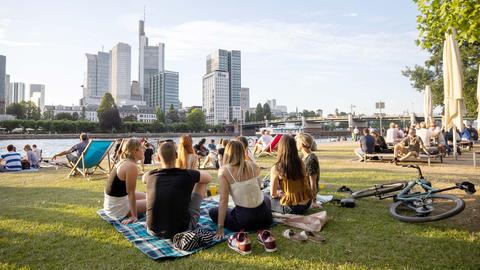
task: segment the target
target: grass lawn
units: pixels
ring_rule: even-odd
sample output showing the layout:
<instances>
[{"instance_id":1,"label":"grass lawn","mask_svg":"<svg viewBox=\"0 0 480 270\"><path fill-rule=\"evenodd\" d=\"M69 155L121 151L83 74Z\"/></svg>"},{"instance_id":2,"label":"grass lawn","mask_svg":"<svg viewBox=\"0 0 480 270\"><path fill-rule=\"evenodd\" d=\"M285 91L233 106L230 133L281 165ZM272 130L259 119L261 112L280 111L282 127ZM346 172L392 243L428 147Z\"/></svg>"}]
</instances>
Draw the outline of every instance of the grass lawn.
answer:
<instances>
[{"instance_id":1,"label":"grass lawn","mask_svg":"<svg viewBox=\"0 0 480 270\"><path fill-rule=\"evenodd\" d=\"M326 244L296 243L281 237L281 232L287 227L277 226L272 230L277 237L278 251L270 254L263 251L259 243L253 242L253 253L248 256L242 256L227 248L226 242L182 259L157 262L147 258L110 225L103 221L95 212L102 207L105 176L97 176L89 181L79 178L66 179L67 169L44 169L39 173L0 174L0 269L227 269L364 269L368 268L395 269L480 269L480 214L479 195L469 196L460 191L451 191L466 200L466 209L455 217L438 222L422 224L408 224L393 219L388 212L389 201L380 201L374 198L357 200L357 208L345 209L330 204L324 205L330 220L322 232L328 239ZM355 190L386 181L413 179L416 175L414 170L394 166L390 164L353 162L353 145L339 144L321 145L318 153L321 164L321 181L333 184L321 194L334 194L342 198L346 193L334 193L339 186L346 185ZM429 168L424 165L424 175L437 187L445 187L459 180L470 180L480 188L480 169L474 169L470 166L451 166L447 164L435 164ZM273 158L261 158L259 164L266 167L272 164ZM144 185L139 181L139 190L145 190ZM217 172L210 171L216 177Z\"/></svg>"}]
</instances>

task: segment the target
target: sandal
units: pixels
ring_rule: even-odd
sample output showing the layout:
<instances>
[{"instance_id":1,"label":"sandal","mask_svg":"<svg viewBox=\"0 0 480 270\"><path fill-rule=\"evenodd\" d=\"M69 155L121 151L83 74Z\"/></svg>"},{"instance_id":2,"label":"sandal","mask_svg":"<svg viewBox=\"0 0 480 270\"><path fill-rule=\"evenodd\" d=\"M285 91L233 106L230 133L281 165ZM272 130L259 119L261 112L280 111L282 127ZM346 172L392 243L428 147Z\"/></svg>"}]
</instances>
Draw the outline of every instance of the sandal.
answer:
<instances>
[{"instance_id":1,"label":"sandal","mask_svg":"<svg viewBox=\"0 0 480 270\"><path fill-rule=\"evenodd\" d=\"M297 242L303 242L309 239L308 238L306 235L299 234L296 234L292 229L286 229L282 234L285 238L290 239Z\"/></svg>"},{"instance_id":2,"label":"sandal","mask_svg":"<svg viewBox=\"0 0 480 270\"><path fill-rule=\"evenodd\" d=\"M312 242L317 243L324 243L326 242L326 238L323 236L319 234L315 234L314 232L308 231L303 231L299 234L302 236L302 235Z\"/></svg>"}]
</instances>

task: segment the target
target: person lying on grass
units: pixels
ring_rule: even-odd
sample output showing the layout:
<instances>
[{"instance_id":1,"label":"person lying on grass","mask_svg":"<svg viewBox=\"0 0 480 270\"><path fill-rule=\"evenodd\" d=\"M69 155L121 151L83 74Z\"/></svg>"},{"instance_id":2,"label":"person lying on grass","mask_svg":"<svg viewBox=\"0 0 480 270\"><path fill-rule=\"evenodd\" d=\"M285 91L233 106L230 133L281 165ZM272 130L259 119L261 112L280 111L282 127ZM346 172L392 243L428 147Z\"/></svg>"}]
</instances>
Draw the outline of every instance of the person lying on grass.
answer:
<instances>
[{"instance_id":1,"label":"person lying on grass","mask_svg":"<svg viewBox=\"0 0 480 270\"><path fill-rule=\"evenodd\" d=\"M219 224L215 238L222 239L224 235L224 227L230 230L238 232L242 230L249 231L253 231L270 228L272 221L272 216L270 206L270 200L264 197L263 193L260 188L259 178L260 170L258 166L252 162L245 160L245 152L244 147L240 141L230 141L225 148L224 159L224 165L219 169L218 176L220 184L220 196L219 207L213 208L209 210L209 215L213 222ZM231 195L235 206L233 209L227 209L228 205L229 195Z\"/></svg>"},{"instance_id":2,"label":"person lying on grass","mask_svg":"<svg viewBox=\"0 0 480 270\"><path fill-rule=\"evenodd\" d=\"M124 142L122 148L121 160L110 173L105 190L104 199L104 209L108 217L120 220L128 216L128 219L123 220L122 223L125 224L136 222L140 213L144 213L146 208L145 193L140 192L136 192L136 185L138 173L137 162L143 159L145 149L139 140L131 138Z\"/></svg>"},{"instance_id":3,"label":"person lying on grass","mask_svg":"<svg viewBox=\"0 0 480 270\"><path fill-rule=\"evenodd\" d=\"M158 158L161 164L162 169L157 169L150 171L144 175L143 179L147 187L146 216L147 230L152 235L163 238L172 238L175 234L196 228L200 217L200 205L206 194L206 189L207 185L211 180L211 175L207 172L194 170L175 168L177 155L175 143L171 140L159 142Z\"/></svg>"},{"instance_id":4,"label":"person lying on grass","mask_svg":"<svg viewBox=\"0 0 480 270\"><path fill-rule=\"evenodd\" d=\"M270 178L272 182L271 187L271 207L273 211L285 214L303 214L311 206L314 195L309 183L308 177L306 176L304 163L302 161L299 157L295 139L289 135L283 135L279 143L278 148L277 160L271 169L270 174Z\"/></svg>"}]
</instances>

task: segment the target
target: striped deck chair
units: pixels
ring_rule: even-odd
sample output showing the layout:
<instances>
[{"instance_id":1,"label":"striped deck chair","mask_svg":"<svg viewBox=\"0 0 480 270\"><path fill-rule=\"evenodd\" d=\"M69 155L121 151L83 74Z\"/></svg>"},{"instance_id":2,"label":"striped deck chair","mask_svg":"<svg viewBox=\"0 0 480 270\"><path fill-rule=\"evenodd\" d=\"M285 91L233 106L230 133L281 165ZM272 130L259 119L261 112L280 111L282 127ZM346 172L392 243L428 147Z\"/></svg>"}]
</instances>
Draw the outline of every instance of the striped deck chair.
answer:
<instances>
[{"instance_id":1,"label":"striped deck chair","mask_svg":"<svg viewBox=\"0 0 480 270\"><path fill-rule=\"evenodd\" d=\"M272 140L257 156L257 158L263 155L264 154L271 156L273 154L277 147L279 142L282 137L282 134L276 134L274 138Z\"/></svg>"},{"instance_id":2,"label":"striped deck chair","mask_svg":"<svg viewBox=\"0 0 480 270\"><path fill-rule=\"evenodd\" d=\"M88 174L93 174L96 170L98 168L108 175L111 167L110 164L110 150L114 143L114 140L90 139L90 140L83 152L74 165L69 174L68 177L75 175L76 172L79 172L84 178ZM103 169L100 165L101 161L108 155L108 170Z\"/></svg>"}]
</instances>

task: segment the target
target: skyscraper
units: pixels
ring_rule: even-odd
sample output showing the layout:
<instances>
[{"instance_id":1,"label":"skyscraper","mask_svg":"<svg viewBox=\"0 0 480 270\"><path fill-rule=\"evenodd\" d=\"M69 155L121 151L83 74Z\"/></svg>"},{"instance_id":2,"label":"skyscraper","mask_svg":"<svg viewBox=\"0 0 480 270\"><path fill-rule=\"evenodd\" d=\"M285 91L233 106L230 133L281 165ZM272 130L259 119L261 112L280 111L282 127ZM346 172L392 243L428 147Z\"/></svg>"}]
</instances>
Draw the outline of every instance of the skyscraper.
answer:
<instances>
[{"instance_id":1,"label":"skyscraper","mask_svg":"<svg viewBox=\"0 0 480 270\"><path fill-rule=\"evenodd\" d=\"M130 45L123 43L119 43L113 47L111 51L111 92L114 99L117 104L126 104L130 102L131 96L131 49Z\"/></svg>"},{"instance_id":2,"label":"skyscraper","mask_svg":"<svg viewBox=\"0 0 480 270\"><path fill-rule=\"evenodd\" d=\"M6 77L6 56L2 55L0 55L0 113L5 113L6 103L7 86Z\"/></svg>"},{"instance_id":3,"label":"skyscraper","mask_svg":"<svg viewBox=\"0 0 480 270\"><path fill-rule=\"evenodd\" d=\"M42 111L44 110L45 104L45 85L41 84L30 84L30 91L29 100L34 102L40 109Z\"/></svg>"},{"instance_id":4,"label":"skyscraper","mask_svg":"<svg viewBox=\"0 0 480 270\"><path fill-rule=\"evenodd\" d=\"M164 43L160 43L156 46L149 46L148 42L148 38L145 33L144 28L144 21L140 20L139 23L139 71L138 80L142 94L143 100L147 102L147 105L152 106L154 105L149 104L150 100L150 94L151 90L150 81L151 77L160 73L165 70L165 60L164 62L165 47Z\"/></svg>"},{"instance_id":5,"label":"skyscraper","mask_svg":"<svg viewBox=\"0 0 480 270\"><path fill-rule=\"evenodd\" d=\"M98 54L86 54L87 62L87 69L84 87L83 99L80 104L85 105L89 104L98 105L101 99L105 93L109 91L110 85L111 61L111 57L110 53L102 52L98 52Z\"/></svg>"},{"instance_id":6,"label":"skyscraper","mask_svg":"<svg viewBox=\"0 0 480 270\"><path fill-rule=\"evenodd\" d=\"M240 95L241 87L241 52L236 50L230 51L219 49L207 56L206 67L206 73L208 74L212 72L217 71L227 72L229 76L229 89L228 93L229 97L229 120L241 119Z\"/></svg>"},{"instance_id":7,"label":"skyscraper","mask_svg":"<svg viewBox=\"0 0 480 270\"><path fill-rule=\"evenodd\" d=\"M19 103L23 101L25 101L25 83L19 82L14 82L10 84L11 90L11 103Z\"/></svg>"},{"instance_id":8,"label":"skyscraper","mask_svg":"<svg viewBox=\"0 0 480 270\"><path fill-rule=\"evenodd\" d=\"M160 107L163 112L167 112L172 104L175 110L179 110L179 73L171 71L163 71L158 74L151 77L150 80L151 92L150 99L148 103L151 106Z\"/></svg>"},{"instance_id":9,"label":"skyscraper","mask_svg":"<svg viewBox=\"0 0 480 270\"><path fill-rule=\"evenodd\" d=\"M246 114L247 111L249 111L250 105L249 92L249 88L243 87L241 89L241 101L240 105L242 114L242 121L245 122Z\"/></svg>"},{"instance_id":10,"label":"skyscraper","mask_svg":"<svg viewBox=\"0 0 480 270\"><path fill-rule=\"evenodd\" d=\"M8 106L11 102L11 97L12 93L10 79L10 75L6 74L5 77L5 107L9 107ZM6 111L4 109L4 112L0 112L3 113Z\"/></svg>"},{"instance_id":11,"label":"skyscraper","mask_svg":"<svg viewBox=\"0 0 480 270\"><path fill-rule=\"evenodd\" d=\"M213 71L206 74L203 78L203 108L205 115L207 124L215 124L213 125L229 123L229 116L229 76L228 72L222 71Z\"/></svg>"}]
</instances>

